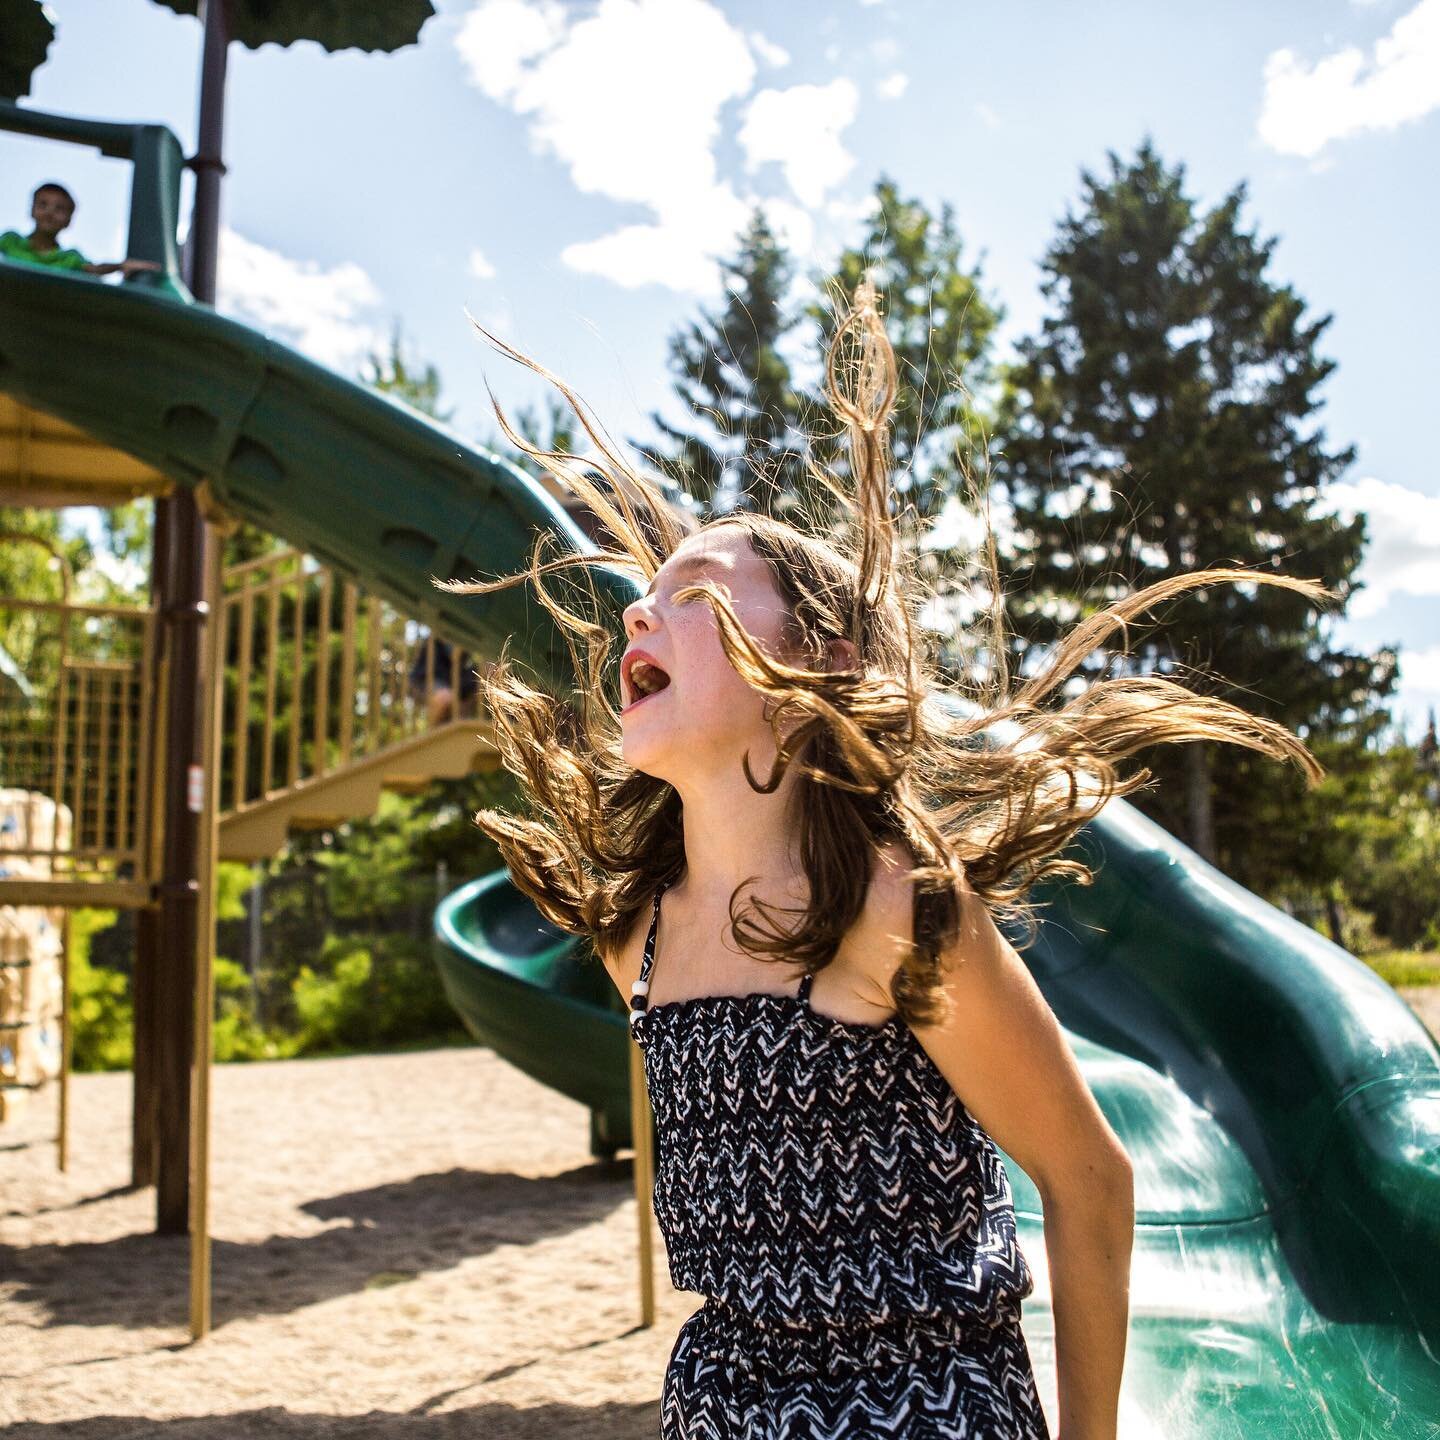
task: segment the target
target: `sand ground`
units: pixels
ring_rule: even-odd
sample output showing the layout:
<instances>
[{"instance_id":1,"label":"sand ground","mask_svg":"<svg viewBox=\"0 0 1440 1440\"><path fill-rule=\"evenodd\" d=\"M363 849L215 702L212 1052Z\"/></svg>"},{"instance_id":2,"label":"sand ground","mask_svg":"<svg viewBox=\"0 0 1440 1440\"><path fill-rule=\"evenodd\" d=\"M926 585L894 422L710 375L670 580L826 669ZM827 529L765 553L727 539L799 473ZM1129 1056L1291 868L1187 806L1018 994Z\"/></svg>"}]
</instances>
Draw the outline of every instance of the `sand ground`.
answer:
<instances>
[{"instance_id":1,"label":"sand ground","mask_svg":"<svg viewBox=\"0 0 1440 1440\"><path fill-rule=\"evenodd\" d=\"M657 1324L639 1326L637 1216L629 1151L609 1165L589 1157L587 1112L480 1049L217 1067L213 1089L214 1331L202 1343L187 1345L186 1239L153 1236L154 1191L129 1191L129 1075L76 1076L70 1173L54 1169L54 1087L0 1134L0 1425L9 1440L73 1436L86 1440L339 1436L648 1438L658 1433L660 1381L679 1326L701 1299L670 1287L661 1239L655 1232Z\"/></svg>"},{"instance_id":2,"label":"sand ground","mask_svg":"<svg viewBox=\"0 0 1440 1440\"><path fill-rule=\"evenodd\" d=\"M71 1171L54 1169L54 1087L0 1135L0 1421L7 1439L239 1440L243 1437L570 1437L615 1440L657 1435L659 1386L677 1329L701 1298L669 1287L661 1238L655 1233L657 1324L639 1326L636 1207L630 1158L603 1165L588 1156L587 1113L481 1048L216 1068L214 1087L214 1332L196 1346L187 1344L186 1239L153 1236L153 1191L129 1191L129 1075L75 1077ZM1440 1037L1440 987L1401 992Z\"/></svg>"}]
</instances>

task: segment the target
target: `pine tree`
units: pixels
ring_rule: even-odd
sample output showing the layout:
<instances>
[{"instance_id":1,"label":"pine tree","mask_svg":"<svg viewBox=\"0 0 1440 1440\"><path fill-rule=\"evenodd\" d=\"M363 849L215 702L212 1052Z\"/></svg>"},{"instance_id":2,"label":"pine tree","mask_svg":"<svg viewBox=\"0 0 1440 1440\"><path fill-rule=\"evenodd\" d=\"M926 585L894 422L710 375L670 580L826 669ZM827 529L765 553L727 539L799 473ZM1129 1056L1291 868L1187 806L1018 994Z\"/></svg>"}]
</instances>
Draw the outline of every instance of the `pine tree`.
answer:
<instances>
[{"instance_id":1,"label":"pine tree","mask_svg":"<svg viewBox=\"0 0 1440 1440\"><path fill-rule=\"evenodd\" d=\"M721 263L727 297L718 312L702 307L699 319L672 335L668 352L675 393L694 422L694 429L671 423L656 411L651 419L664 438L663 445L638 447L647 459L697 500L716 511L742 508L783 515L805 489L801 404L794 390L790 366L778 348L797 320L785 315L785 297L793 265L758 207L733 259Z\"/></svg>"},{"instance_id":2,"label":"pine tree","mask_svg":"<svg viewBox=\"0 0 1440 1440\"><path fill-rule=\"evenodd\" d=\"M1110 153L1111 177L1103 182L1082 171L1083 203L1064 219L1044 262L1043 292L1054 308L1008 370L995 471L1014 510L1017 544L1004 569L1009 617L1028 660L1045 651L1075 619L1161 578L1213 565L1267 567L1321 580L1348 602L1366 541L1363 516L1350 521L1316 510L1326 485L1353 461L1354 449L1328 450L1315 391L1335 367L1315 350L1332 317L1308 319L1300 296L1265 275L1276 242L1241 228L1244 183L1204 215L1184 190L1184 166L1167 169L1147 138L1130 165ZM1378 705L1395 685L1394 653L1365 656L1338 648L1307 598L1274 586L1223 585L1181 596L1129 641L1130 660L1099 653L1090 671L1186 672L1186 680L1285 724L1339 766L1389 719ZM1301 775L1231 746L1194 745L1141 754L1157 782L1135 796L1140 806L1233 876L1262 890L1282 875L1314 867L1296 841L1307 797Z\"/></svg>"},{"instance_id":3,"label":"pine tree","mask_svg":"<svg viewBox=\"0 0 1440 1440\"><path fill-rule=\"evenodd\" d=\"M402 401L421 413L443 424L451 421L453 410L441 411L439 407L441 381L436 367L430 363L407 359L401 324L398 320L393 324L386 354L372 352L367 356L368 372L360 375L361 380L372 388Z\"/></svg>"}]
</instances>

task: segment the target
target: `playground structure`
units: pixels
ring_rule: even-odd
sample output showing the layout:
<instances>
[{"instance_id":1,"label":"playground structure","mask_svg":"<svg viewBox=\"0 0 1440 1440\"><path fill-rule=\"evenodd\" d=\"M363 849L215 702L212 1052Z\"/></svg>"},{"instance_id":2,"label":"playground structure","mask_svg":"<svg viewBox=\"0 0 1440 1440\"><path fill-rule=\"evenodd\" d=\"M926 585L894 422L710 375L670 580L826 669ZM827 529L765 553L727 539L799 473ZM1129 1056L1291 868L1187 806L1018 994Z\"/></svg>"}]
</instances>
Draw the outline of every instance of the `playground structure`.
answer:
<instances>
[{"instance_id":1,"label":"playground structure","mask_svg":"<svg viewBox=\"0 0 1440 1440\"><path fill-rule=\"evenodd\" d=\"M67 1000L63 954L64 910L59 907L0 907L0 1124L13 1118L31 1091L61 1077L66 1068L65 1047ZM44 877L45 860L29 860L14 855L13 848L24 837L38 835L68 846L66 811L47 796L23 790L0 790L0 876ZM66 1112L63 1103L57 1141L60 1169L67 1168Z\"/></svg>"},{"instance_id":2,"label":"playground structure","mask_svg":"<svg viewBox=\"0 0 1440 1440\"><path fill-rule=\"evenodd\" d=\"M1137 1214L1127 1395L1168 1436L1422 1434L1440 1399L1440 1051L1401 1001L1368 968L1220 875L1123 801L1113 801L1082 837L1097 883L1046 894L1041 939L1025 956L1068 1032L1086 1078L1135 1163ZM178 146L158 127L95 127L9 108L0 124L131 154L136 163L130 253L162 263L161 275L117 286L0 264L0 388L32 440L0 479L16 495L197 492L214 523L241 514L296 548L209 578L208 648L209 756L194 797L213 814L213 854L272 854L289 829L365 812L382 787L496 762L483 717L431 719L402 681L437 633L477 660L508 642L547 683L573 684L569 649L523 586L485 598L444 595L429 580L517 569L539 528L566 548L591 548L585 526L557 493L404 409L191 302L174 264ZM649 1285L649 1119L622 1004L600 966L542 920L503 874L477 878L445 900L436 916L437 954L448 990L471 1031L505 1058L588 1107L594 1154L635 1144L644 1285ZM109 719L71 728L92 757L119 713L131 716L126 765L90 760L55 784L54 754L18 787L68 808L69 850L52 848L51 874L0 879L0 905L102 903L154 908L166 665L143 640L160 621L154 598L133 616L141 678L110 694ZM202 956L188 990L169 994L138 966L137 1057L188 1045L198 1085L207 1065L208 994ZM136 1073L136 1161L173 1142L173 1070L148 1075ZM1040 1201L1024 1173L1009 1165L1027 1255L1043 1254ZM203 1090L184 1158L204 1194ZM595 582L615 616L637 587L602 569ZM66 444L90 457L67 481L59 461ZM1027 1307L1027 1331L1045 1336L1044 1295ZM146 803L119 804L119 778L139 766L133 793ZM86 848L87 815L114 843ZM99 715L87 680L85 715Z\"/></svg>"}]
</instances>

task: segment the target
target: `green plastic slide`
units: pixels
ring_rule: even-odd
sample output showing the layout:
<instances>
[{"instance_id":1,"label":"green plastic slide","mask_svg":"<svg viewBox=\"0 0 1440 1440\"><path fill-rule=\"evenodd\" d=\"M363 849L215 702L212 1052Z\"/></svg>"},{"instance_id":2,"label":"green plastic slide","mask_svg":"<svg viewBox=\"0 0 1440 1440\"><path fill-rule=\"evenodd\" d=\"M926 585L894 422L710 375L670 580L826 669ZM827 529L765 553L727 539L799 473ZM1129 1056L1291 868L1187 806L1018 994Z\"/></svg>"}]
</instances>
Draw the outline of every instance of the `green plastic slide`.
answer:
<instances>
[{"instance_id":1,"label":"green plastic slide","mask_svg":"<svg viewBox=\"0 0 1440 1440\"><path fill-rule=\"evenodd\" d=\"M1185 1440L1440 1437L1440 1050L1402 1001L1363 964L1225 878L1124 801L1112 801L1076 843L1098 872L1095 885L1045 891L1040 936L1025 957L1066 1029L1087 1080L1135 1164L1138 1215L1121 1435ZM0 389L192 484L207 478L224 504L390 598L467 650L494 655L502 641L553 685L573 685L570 655L548 616L522 586L487 598L442 596L430 579L516 570L541 530L563 547L593 548L548 496L515 468L258 333L191 302L175 271L174 224L179 147L161 127L104 126L0 106L0 127L94 146L135 160L130 253L165 265L161 277L117 286L0 261ZM436 916L437 953L448 992L474 1035L531 1075L590 1109L592 1152L606 1156L629 1143L625 1007L597 959L547 924L502 873L478 879L445 900ZM1053 1394L1053 1352L1040 1201L1024 1173L1009 1163L1025 1250L1038 1281L1024 1317L1045 1393ZM624 576L602 571L595 578L614 615L636 590Z\"/></svg>"}]
</instances>

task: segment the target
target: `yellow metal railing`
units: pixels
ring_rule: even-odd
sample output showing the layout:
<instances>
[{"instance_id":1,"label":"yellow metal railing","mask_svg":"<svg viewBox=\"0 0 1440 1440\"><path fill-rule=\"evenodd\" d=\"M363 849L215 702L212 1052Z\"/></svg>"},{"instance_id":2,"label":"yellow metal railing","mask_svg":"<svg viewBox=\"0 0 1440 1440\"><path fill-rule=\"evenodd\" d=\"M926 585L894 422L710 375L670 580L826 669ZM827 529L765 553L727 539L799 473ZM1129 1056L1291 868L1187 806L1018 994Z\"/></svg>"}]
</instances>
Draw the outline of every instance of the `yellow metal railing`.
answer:
<instances>
[{"instance_id":1,"label":"yellow metal railing","mask_svg":"<svg viewBox=\"0 0 1440 1440\"><path fill-rule=\"evenodd\" d=\"M218 642L225 666L221 729L221 812L233 817L475 713L474 656L451 648L390 605L296 550L282 550L225 570ZM158 821L152 814L152 726L159 724L156 615L152 609L0 597L0 634L6 647L0 672L0 794L4 879L145 882L153 876Z\"/></svg>"},{"instance_id":2,"label":"yellow metal railing","mask_svg":"<svg viewBox=\"0 0 1440 1440\"><path fill-rule=\"evenodd\" d=\"M145 680L154 671L155 616L151 608L72 603L68 570L59 562L62 600L0 597L0 635L5 651L0 683L0 795L3 799L3 851L8 878L61 879L137 878L147 871L151 830L150 735L154 706ZM33 538L6 534L0 540L10 543Z\"/></svg>"},{"instance_id":3,"label":"yellow metal railing","mask_svg":"<svg viewBox=\"0 0 1440 1440\"><path fill-rule=\"evenodd\" d=\"M230 567L225 574L220 643L226 666L222 719L222 813L236 814L475 711L473 697L460 698L475 657L449 647L389 604L293 549Z\"/></svg>"}]
</instances>

